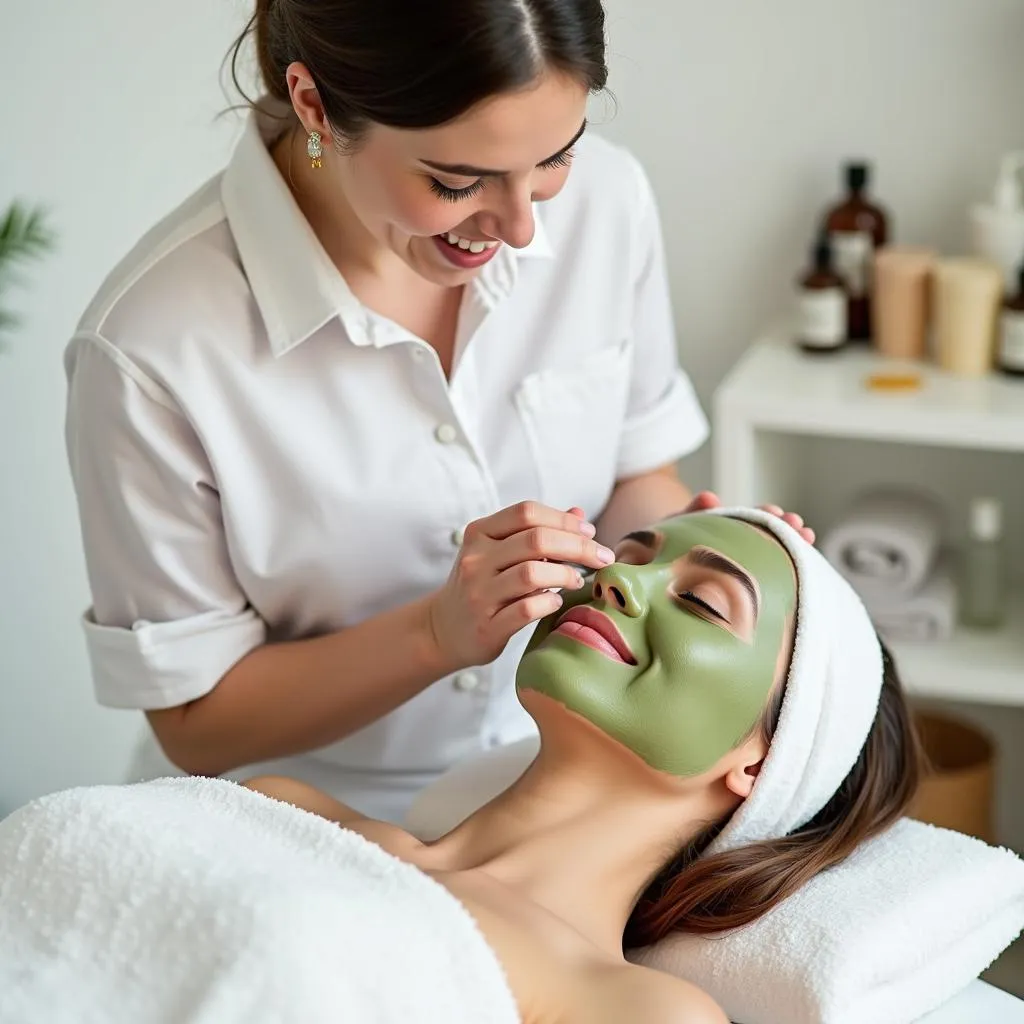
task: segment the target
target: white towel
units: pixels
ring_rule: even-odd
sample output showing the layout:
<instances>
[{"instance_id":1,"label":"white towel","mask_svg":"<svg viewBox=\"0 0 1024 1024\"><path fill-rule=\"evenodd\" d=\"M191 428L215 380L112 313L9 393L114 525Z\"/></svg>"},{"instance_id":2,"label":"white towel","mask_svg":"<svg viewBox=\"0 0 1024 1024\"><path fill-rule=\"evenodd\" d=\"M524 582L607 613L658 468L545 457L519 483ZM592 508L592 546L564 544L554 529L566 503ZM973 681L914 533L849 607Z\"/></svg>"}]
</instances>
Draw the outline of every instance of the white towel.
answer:
<instances>
[{"instance_id":1,"label":"white towel","mask_svg":"<svg viewBox=\"0 0 1024 1024\"><path fill-rule=\"evenodd\" d=\"M938 555L943 529L943 514L938 502L923 493L890 488L869 492L855 502L840 523L825 534L821 544L825 556L854 586L865 599L913 593L926 579Z\"/></svg>"},{"instance_id":2,"label":"white towel","mask_svg":"<svg viewBox=\"0 0 1024 1024\"><path fill-rule=\"evenodd\" d=\"M630 957L648 966L682 976L708 991L735 1024L906 1024L937 1008L966 986L1018 936L1024 923L1024 863L1014 853L989 847L975 839L905 819L880 836L862 845L846 862L818 876L756 923L718 937L676 934Z\"/></svg>"},{"instance_id":3,"label":"white towel","mask_svg":"<svg viewBox=\"0 0 1024 1024\"><path fill-rule=\"evenodd\" d=\"M760 840L780 838L809 822L833 796L857 760L875 717L882 681L882 655L877 636L861 598L816 549L778 517L757 509L711 509L707 514L725 515L755 523L774 534L787 550L796 568L799 598L793 648L778 727L753 789L708 850L712 854Z\"/></svg>"},{"instance_id":4,"label":"white towel","mask_svg":"<svg viewBox=\"0 0 1024 1024\"><path fill-rule=\"evenodd\" d=\"M866 599L866 604L875 624L883 638L891 642L908 641L919 642L944 640L952 637L958 618L959 603L958 590L952 567L948 560L939 558L928 578L916 592L905 595L899 594Z\"/></svg>"},{"instance_id":5,"label":"white towel","mask_svg":"<svg viewBox=\"0 0 1024 1024\"><path fill-rule=\"evenodd\" d=\"M462 905L438 883L353 832L223 780L169 779L132 786L83 788L41 798L0 822L0 1021L11 1024L336 1024L345 1020L362 1024L514 1024L520 1019L500 965Z\"/></svg>"}]
</instances>

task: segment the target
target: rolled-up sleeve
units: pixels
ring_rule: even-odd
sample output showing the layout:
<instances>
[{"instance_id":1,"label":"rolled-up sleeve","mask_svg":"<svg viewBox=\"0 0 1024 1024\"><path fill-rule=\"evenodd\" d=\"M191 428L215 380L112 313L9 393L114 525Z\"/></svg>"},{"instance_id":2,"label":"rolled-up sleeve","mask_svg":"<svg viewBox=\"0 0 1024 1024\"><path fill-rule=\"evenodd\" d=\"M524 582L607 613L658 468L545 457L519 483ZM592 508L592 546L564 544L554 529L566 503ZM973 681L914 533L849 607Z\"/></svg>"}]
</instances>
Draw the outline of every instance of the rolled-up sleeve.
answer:
<instances>
[{"instance_id":1,"label":"rolled-up sleeve","mask_svg":"<svg viewBox=\"0 0 1024 1024\"><path fill-rule=\"evenodd\" d=\"M68 382L66 445L79 511L92 605L82 618L96 694L101 704L125 708L156 709L177 706L207 694L234 663L265 640L266 627L247 601L231 569L216 483L201 443L171 396L100 335L79 333L69 344L65 359Z\"/></svg>"},{"instance_id":2,"label":"rolled-up sleeve","mask_svg":"<svg viewBox=\"0 0 1024 1024\"><path fill-rule=\"evenodd\" d=\"M662 233L653 191L640 165L634 161L636 180L636 205L633 270L634 276L634 299L632 328L634 359L626 421L618 452L617 475L619 479L640 474L672 462L700 447L708 437L708 423L689 378L680 367L665 261Z\"/></svg>"}]
</instances>

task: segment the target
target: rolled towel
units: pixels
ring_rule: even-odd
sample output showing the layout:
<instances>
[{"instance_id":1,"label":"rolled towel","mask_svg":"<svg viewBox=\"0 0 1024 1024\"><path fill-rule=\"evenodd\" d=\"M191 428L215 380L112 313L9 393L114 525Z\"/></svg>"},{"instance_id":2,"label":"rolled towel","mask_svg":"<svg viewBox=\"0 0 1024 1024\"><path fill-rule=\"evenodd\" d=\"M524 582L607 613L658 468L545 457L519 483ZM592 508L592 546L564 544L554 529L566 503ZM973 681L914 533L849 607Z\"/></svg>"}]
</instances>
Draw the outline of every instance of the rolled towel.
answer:
<instances>
[{"instance_id":1,"label":"rolled towel","mask_svg":"<svg viewBox=\"0 0 1024 1024\"><path fill-rule=\"evenodd\" d=\"M892 595L913 593L924 583L936 560L942 539L944 516L937 501L925 494L909 490L887 488L869 492L856 501L842 521L825 535L821 547L826 557L866 600Z\"/></svg>"},{"instance_id":2,"label":"rolled towel","mask_svg":"<svg viewBox=\"0 0 1024 1024\"><path fill-rule=\"evenodd\" d=\"M958 618L959 596L951 561L947 558L939 558L930 575L918 591L912 594L869 599L865 602L883 639L895 642L904 641L919 642L945 640L952 636Z\"/></svg>"}]
</instances>

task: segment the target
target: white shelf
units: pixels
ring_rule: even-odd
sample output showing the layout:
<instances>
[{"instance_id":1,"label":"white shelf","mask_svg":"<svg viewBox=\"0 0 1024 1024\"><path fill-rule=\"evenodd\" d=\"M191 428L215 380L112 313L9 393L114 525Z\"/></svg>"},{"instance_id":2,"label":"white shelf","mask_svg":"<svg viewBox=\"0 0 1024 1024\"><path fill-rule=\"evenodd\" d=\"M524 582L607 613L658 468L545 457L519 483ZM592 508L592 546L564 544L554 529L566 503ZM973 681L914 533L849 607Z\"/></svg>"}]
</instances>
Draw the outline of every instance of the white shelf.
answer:
<instances>
[{"instance_id":1,"label":"white shelf","mask_svg":"<svg viewBox=\"0 0 1024 1024\"><path fill-rule=\"evenodd\" d=\"M785 433L877 439L892 442L1024 452L1024 381L995 374L979 379L958 378L930 364L898 362L882 358L865 345L853 345L835 354L807 355L780 333L754 344L715 395L720 419L739 414L750 426ZM902 372L908 369L921 375L922 385L917 391L869 391L864 382L873 373Z\"/></svg>"},{"instance_id":2,"label":"white shelf","mask_svg":"<svg viewBox=\"0 0 1024 1024\"><path fill-rule=\"evenodd\" d=\"M799 437L847 439L1008 454L1014 465L1000 466L998 472L1011 474L1002 482L1005 487L1024 477L1024 381L993 374L981 379L957 378L930 364L897 362L884 359L867 346L857 345L830 355L806 355L793 344L787 332L781 330L753 345L715 393L713 431L715 487L726 504L755 505L816 486L808 477L823 461L804 462ZM947 642L893 644L899 670L908 691L918 696L1010 707L1024 707L1024 595L1014 598L1006 623L998 632L961 629ZM871 374L911 370L920 375L922 387L913 391L874 392L865 386ZM818 486L834 488L841 479L842 465ZM833 495L827 494L820 502L827 506Z\"/></svg>"},{"instance_id":3,"label":"white shelf","mask_svg":"<svg viewBox=\"0 0 1024 1024\"><path fill-rule=\"evenodd\" d=\"M940 642L896 643L890 644L901 677L908 692L916 696L1006 706L1024 706L1024 595L1017 595L1011 606L1005 623L997 632L959 628L950 640Z\"/></svg>"}]
</instances>

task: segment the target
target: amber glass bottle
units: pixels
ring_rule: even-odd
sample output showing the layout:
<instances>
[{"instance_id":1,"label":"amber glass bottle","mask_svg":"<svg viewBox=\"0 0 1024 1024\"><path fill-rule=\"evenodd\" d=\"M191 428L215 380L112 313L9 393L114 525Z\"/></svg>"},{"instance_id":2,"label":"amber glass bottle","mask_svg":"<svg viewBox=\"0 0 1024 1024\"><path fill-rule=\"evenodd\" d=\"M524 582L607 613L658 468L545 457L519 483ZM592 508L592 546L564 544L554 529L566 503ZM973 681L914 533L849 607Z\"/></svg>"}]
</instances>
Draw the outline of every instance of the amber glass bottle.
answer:
<instances>
[{"instance_id":1,"label":"amber glass bottle","mask_svg":"<svg viewBox=\"0 0 1024 1024\"><path fill-rule=\"evenodd\" d=\"M817 354L839 351L847 340L847 302L843 279L833 269L831 248L828 236L824 234L818 238L812 251L811 266L799 282L799 319L796 342L803 351Z\"/></svg>"},{"instance_id":2,"label":"amber glass bottle","mask_svg":"<svg viewBox=\"0 0 1024 1024\"><path fill-rule=\"evenodd\" d=\"M848 193L845 198L826 212L824 227L831 241L833 257L837 271L844 281L847 295L847 314L849 340L868 340L871 336L870 309L871 272L875 250L888 242L889 220L887 212L867 198L871 168L865 163L848 163L843 170Z\"/></svg>"},{"instance_id":3,"label":"amber glass bottle","mask_svg":"<svg viewBox=\"0 0 1024 1024\"><path fill-rule=\"evenodd\" d=\"M1024 263L1019 267L1016 293L1008 296L1005 300L1002 313L1000 328L1000 342L998 356L998 366L1005 373L1017 376L1024 376Z\"/></svg>"}]
</instances>

